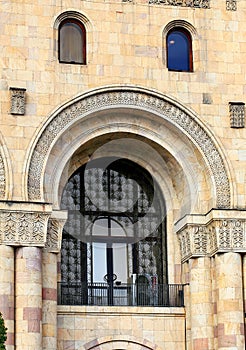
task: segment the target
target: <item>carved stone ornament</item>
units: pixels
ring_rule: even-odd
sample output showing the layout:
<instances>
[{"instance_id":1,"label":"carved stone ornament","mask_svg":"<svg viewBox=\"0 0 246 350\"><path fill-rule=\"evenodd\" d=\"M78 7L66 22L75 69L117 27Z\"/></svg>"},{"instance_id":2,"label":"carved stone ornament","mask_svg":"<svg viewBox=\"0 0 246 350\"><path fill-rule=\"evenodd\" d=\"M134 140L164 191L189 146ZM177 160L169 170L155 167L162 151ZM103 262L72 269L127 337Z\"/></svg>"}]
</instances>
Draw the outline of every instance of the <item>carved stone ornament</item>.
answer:
<instances>
[{"instance_id":1,"label":"carved stone ornament","mask_svg":"<svg viewBox=\"0 0 246 350\"><path fill-rule=\"evenodd\" d=\"M237 9L237 1L235 0L226 0L226 10L231 11L236 11Z\"/></svg>"},{"instance_id":2,"label":"carved stone ornament","mask_svg":"<svg viewBox=\"0 0 246 350\"><path fill-rule=\"evenodd\" d=\"M189 7L198 8L209 9L210 7L210 0L149 0L149 4L155 4L171 6L176 6Z\"/></svg>"},{"instance_id":3,"label":"carved stone ornament","mask_svg":"<svg viewBox=\"0 0 246 350\"><path fill-rule=\"evenodd\" d=\"M37 141L33 152L31 158L28 175L28 192L29 200L41 200L42 177L43 171L47 157L55 140L73 121L77 121L87 115L103 109L115 107L120 108L142 109L153 113L157 113L167 119L190 137L199 148L206 159L214 178L216 188L217 208L230 208L230 187L228 175L221 155L212 139L203 127L191 113L188 113L162 95L153 93L144 89L135 90L128 87L110 88L107 92L98 90L84 96L80 96L75 102L61 110L52 117Z\"/></svg>"},{"instance_id":4,"label":"carved stone ornament","mask_svg":"<svg viewBox=\"0 0 246 350\"><path fill-rule=\"evenodd\" d=\"M50 218L48 222L47 236L47 240L45 245L45 249L49 252L55 253L59 253L61 248L62 234L63 227L66 221L65 219Z\"/></svg>"},{"instance_id":5,"label":"carved stone ornament","mask_svg":"<svg viewBox=\"0 0 246 350\"><path fill-rule=\"evenodd\" d=\"M216 218L206 223L201 223L200 225L196 223L188 223L183 227L177 231L181 251L182 263L193 257L212 256L217 253L233 251L238 252L246 252L246 218Z\"/></svg>"},{"instance_id":6,"label":"carved stone ornament","mask_svg":"<svg viewBox=\"0 0 246 350\"><path fill-rule=\"evenodd\" d=\"M0 244L15 246L36 246L43 247L46 241L47 226L49 215L48 213L40 212L9 211L4 211L0 211Z\"/></svg>"},{"instance_id":7,"label":"carved stone ornament","mask_svg":"<svg viewBox=\"0 0 246 350\"><path fill-rule=\"evenodd\" d=\"M0 153L0 198L4 199L5 196L6 186L5 169L3 159Z\"/></svg>"},{"instance_id":8,"label":"carved stone ornament","mask_svg":"<svg viewBox=\"0 0 246 350\"><path fill-rule=\"evenodd\" d=\"M24 115L25 113L25 93L26 89L22 88L18 88L12 87L10 88L11 94L11 107L10 112L11 114L20 115Z\"/></svg>"},{"instance_id":9,"label":"carved stone ornament","mask_svg":"<svg viewBox=\"0 0 246 350\"><path fill-rule=\"evenodd\" d=\"M245 124L245 103L241 102L230 102L229 104L230 120L230 124L232 128L244 128Z\"/></svg>"}]
</instances>

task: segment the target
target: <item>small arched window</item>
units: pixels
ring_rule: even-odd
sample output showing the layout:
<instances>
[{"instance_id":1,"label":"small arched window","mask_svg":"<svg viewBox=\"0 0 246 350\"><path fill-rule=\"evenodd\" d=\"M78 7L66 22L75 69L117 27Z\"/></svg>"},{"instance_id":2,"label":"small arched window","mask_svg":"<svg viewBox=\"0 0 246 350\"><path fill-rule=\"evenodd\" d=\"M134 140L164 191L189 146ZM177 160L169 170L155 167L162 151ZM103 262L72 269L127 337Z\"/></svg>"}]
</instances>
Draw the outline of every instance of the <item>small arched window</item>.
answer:
<instances>
[{"instance_id":1,"label":"small arched window","mask_svg":"<svg viewBox=\"0 0 246 350\"><path fill-rule=\"evenodd\" d=\"M86 64L86 31L84 26L81 22L74 19L67 19L60 23L59 30L59 62L65 63Z\"/></svg>"},{"instance_id":2,"label":"small arched window","mask_svg":"<svg viewBox=\"0 0 246 350\"><path fill-rule=\"evenodd\" d=\"M191 36L189 32L182 28L172 28L168 33L166 38L167 58L167 64L168 70L173 71L181 71L192 72L193 70L192 44Z\"/></svg>"}]
</instances>

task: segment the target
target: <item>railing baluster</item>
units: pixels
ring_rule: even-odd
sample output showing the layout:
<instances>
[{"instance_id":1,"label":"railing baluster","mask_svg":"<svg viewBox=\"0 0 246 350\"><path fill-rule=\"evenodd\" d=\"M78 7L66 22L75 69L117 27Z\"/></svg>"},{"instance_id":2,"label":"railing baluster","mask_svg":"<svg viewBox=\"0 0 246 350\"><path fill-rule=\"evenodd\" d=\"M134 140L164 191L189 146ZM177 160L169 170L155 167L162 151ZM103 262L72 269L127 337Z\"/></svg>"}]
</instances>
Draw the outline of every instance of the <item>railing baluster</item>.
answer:
<instances>
[{"instance_id":1,"label":"railing baluster","mask_svg":"<svg viewBox=\"0 0 246 350\"><path fill-rule=\"evenodd\" d=\"M184 306L184 294L183 285L179 284L159 284L154 286L146 284L123 284L110 286L106 283L90 283L86 285L85 283L74 283L58 282L58 303L61 305L95 305L108 306L112 305L123 306L156 306L179 307Z\"/></svg>"}]
</instances>

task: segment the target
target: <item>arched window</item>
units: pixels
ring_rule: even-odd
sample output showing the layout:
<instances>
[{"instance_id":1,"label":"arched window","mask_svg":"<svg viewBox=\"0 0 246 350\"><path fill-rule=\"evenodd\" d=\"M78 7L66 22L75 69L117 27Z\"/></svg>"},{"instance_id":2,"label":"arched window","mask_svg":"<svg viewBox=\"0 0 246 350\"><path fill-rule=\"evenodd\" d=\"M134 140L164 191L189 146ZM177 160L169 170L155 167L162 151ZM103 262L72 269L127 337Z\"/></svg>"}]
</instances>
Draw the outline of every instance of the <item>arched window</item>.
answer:
<instances>
[{"instance_id":1,"label":"arched window","mask_svg":"<svg viewBox=\"0 0 246 350\"><path fill-rule=\"evenodd\" d=\"M172 28L168 33L166 38L167 58L167 64L168 70L173 71L181 71L192 72L193 70L192 44L191 35L186 29L182 28Z\"/></svg>"},{"instance_id":2,"label":"arched window","mask_svg":"<svg viewBox=\"0 0 246 350\"><path fill-rule=\"evenodd\" d=\"M62 21L59 27L59 39L58 37L59 45L59 62L65 63L86 64L86 31L84 25L79 21L75 19L67 19Z\"/></svg>"},{"instance_id":3,"label":"arched window","mask_svg":"<svg viewBox=\"0 0 246 350\"><path fill-rule=\"evenodd\" d=\"M128 159L101 158L92 161L78 169L70 178L64 189L62 199L62 208L68 210L68 219L64 227L63 234L61 256L61 271L62 285L65 289L63 295L67 298L72 297L71 303L106 305L156 305L163 302L161 298L156 298L157 284L163 297L165 293L160 287L167 284L166 238L165 223L165 205L159 188L150 174L143 168ZM142 285L142 289L138 288L138 296L135 300L134 290L131 297L129 288L137 282Z\"/></svg>"}]
</instances>

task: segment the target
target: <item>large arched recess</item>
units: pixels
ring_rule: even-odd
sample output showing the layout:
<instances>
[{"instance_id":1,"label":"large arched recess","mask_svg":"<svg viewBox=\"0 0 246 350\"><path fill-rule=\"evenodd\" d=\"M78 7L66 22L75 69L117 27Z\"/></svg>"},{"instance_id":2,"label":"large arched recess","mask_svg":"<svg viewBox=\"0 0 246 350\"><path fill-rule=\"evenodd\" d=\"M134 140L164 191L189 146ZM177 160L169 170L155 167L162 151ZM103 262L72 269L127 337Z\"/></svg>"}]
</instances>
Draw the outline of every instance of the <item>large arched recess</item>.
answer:
<instances>
[{"instance_id":1,"label":"large arched recess","mask_svg":"<svg viewBox=\"0 0 246 350\"><path fill-rule=\"evenodd\" d=\"M159 183L167 203L167 210L172 209L176 211L175 220L188 213L202 213L213 207L220 208L227 208L231 207L232 193L228 168L220 146L211 133L195 114L174 100L162 94L147 89L128 86L117 86L101 88L82 94L52 113L43 127L36 136L28 158L26 184L27 191L26 198L31 201L47 201L53 203L54 209L59 209L59 196L61 192L62 185L75 170L93 156L111 155L128 158L146 167ZM106 143L113 146L105 148Z\"/></svg>"}]
</instances>

